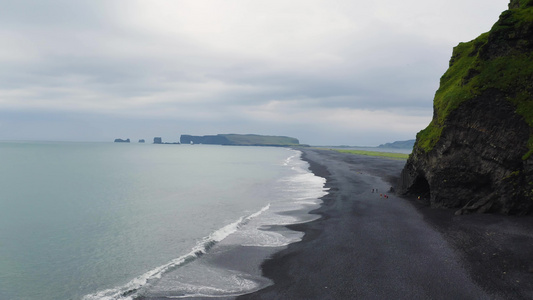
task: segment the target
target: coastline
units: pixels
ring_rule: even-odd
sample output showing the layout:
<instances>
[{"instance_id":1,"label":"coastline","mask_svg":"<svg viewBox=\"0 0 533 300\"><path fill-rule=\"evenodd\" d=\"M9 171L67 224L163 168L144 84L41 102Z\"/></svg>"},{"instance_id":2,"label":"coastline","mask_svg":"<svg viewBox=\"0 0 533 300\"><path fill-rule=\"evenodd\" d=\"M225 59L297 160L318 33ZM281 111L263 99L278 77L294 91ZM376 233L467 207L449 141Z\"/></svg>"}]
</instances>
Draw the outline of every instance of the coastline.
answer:
<instances>
[{"instance_id":1,"label":"coastline","mask_svg":"<svg viewBox=\"0 0 533 300\"><path fill-rule=\"evenodd\" d=\"M378 194L387 193L396 181L405 162L382 158L340 153L335 151L312 149L298 149L314 174L325 178L329 194L323 197L323 205L312 213L322 216L315 221L287 226L291 229L304 232L303 240L292 244L265 260L261 266L263 275L275 283L256 292L237 297L237 299L370 299L377 298L412 299L507 299L528 299L533 297L533 217L509 217L490 215L455 216L452 211L426 208L414 201L391 194L387 199ZM380 193L371 193L375 187Z\"/></svg>"}]
</instances>

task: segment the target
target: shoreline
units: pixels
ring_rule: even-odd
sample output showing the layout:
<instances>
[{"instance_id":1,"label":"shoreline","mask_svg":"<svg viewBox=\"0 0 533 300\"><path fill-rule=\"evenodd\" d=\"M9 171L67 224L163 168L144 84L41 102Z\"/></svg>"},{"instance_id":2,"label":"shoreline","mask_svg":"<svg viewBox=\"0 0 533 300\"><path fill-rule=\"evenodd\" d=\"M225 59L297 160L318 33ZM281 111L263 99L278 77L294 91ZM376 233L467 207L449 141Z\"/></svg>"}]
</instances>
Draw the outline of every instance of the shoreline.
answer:
<instances>
[{"instance_id":1,"label":"shoreline","mask_svg":"<svg viewBox=\"0 0 533 300\"><path fill-rule=\"evenodd\" d=\"M349 154L326 150L300 148L303 160L309 163L310 169L315 175L325 178L329 193L322 198L323 205L310 213L317 214L321 217L311 222L286 226L292 230L305 232L303 239L274 254L261 265L263 275L275 283L258 291L236 297L239 299L358 299L381 298L410 299L416 298L447 299L451 298L504 299L530 299L533 295L533 217L510 217L491 215L478 215L456 216L449 210L430 209L414 201L391 194L389 198L382 198L378 194L387 193L397 180L405 162L381 158ZM377 188L379 193L371 193L372 188Z\"/></svg>"}]
</instances>

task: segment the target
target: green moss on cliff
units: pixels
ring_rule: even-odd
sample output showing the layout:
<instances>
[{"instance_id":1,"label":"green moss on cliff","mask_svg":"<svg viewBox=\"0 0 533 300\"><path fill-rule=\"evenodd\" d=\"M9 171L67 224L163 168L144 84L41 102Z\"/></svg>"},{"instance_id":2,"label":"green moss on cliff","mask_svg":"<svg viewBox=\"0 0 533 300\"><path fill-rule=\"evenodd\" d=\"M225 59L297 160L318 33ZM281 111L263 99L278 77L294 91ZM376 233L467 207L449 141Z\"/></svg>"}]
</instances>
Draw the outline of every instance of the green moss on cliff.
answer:
<instances>
[{"instance_id":1,"label":"green moss on cliff","mask_svg":"<svg viewBox=\"0 0 533 300\"><path fill-rule=\"evenodd\" d=\"M461 43L457 46L454 49L449 68L441 78L440 82L440 86L435 95L434 102L434 107L435 113L434 118L427 128L419 132L417 135L418 146L426 152L430 151L439 140L445 121L450 113L465 101L471 99L479 92L470 81L474 77L480 73L479 48L487 43L488 33L485 33L473 41L466 43Z\"/></svg>"},{"instance_id":2,"label":"green moss on cliff","mask_svg":"<svg viewBox=\"0 0 533 300\"><path fill-rule=\"evenodd\" d=\"M434 118L427 128L419 132L417 136L417 147L425 152L431 151L440 138L447 117L464 102L482 94L487 91L494 91L502 94L517 107L516 112L523 117L533 129L533 57L531 35L533 35L533 0L512 1L510 7L516 7L502 13L499 20L488 33L483 34L474 40L466 43L461 43L455 47L450 62L450 66L446 73L441 77L440 86L435 95L434 102ZM528 143L533 154L533 135Z\"/></svg>"},{"instance_id":3,"label":"green moss on cliff","mask_svg":"<svg viewBox=\"0 0 533 300\"><path fill-rule=\"evenodd\" d=\"M438 140L441 134L443 127L442 125L434 124L437 122L432 121L427 127L419 132L416 137L417 142L416 146L426 152L430 151L434 146Z\"/></svg>"},{"instance_id":4,"label":"green moss on cliff","mask_svg":"<svg viewBox=\"0 0 533 300\"><path fill-rule=\"evenodd\" d=\"M511 8L524 8L533 7L533 0L511 0L510 7Z\"/></svg>"}]
</instances>

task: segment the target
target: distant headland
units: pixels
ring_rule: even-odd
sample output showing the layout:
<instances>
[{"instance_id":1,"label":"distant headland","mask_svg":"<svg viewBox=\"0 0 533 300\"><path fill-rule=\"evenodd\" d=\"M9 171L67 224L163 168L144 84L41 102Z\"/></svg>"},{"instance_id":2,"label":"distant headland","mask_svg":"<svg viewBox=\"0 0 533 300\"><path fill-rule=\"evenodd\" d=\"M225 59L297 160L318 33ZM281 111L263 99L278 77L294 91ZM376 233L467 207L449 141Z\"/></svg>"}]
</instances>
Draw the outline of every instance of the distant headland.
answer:
<instances>
[{"instance_id":1,"label":"distant headland","mask_svg":"<svg viewBox=\"0 0 533 300\"><path fill-rule=\"evenodd\" d=\"M387 143L379 145L378 148L385 148L404 149L412 149L415 143L415 142L414 138L413 140L401 141L396 141L391 143Z\"/></svg>"},{"instance_id":2,"label":"distant headland","mask_svg":"<svg viewBox=\"0 0 533 300\"><path fill-rule=\"evenodd\" d=\"M299 140L295 138L283 136L271 136L251 134L219 134L217 135L194 136L190 135L181 135L180 140L181 144L202 144L225 145L256 146L300 146Z\"/></svg>"},{"instance_id":3,"label":"distant headland","mask_svg":"<svg viewBox=\"0 0 533 300\"><path fill-rule=\"evenodd\" d=\"M153 144L198 144L221 145L246 146L272 146L279 147L302 146L306 146L299 143L298 139L292 137L282 136L274 136L251 134L219 134L215 135L196 136L190 135L181 135L179 142L163 142L162 137L154 137ZM114 142L119 143L129 143L130 139L122 140L124 139L115 139ZM138 141L144 144L144 138Z\"/></svg>"}]
</instances>

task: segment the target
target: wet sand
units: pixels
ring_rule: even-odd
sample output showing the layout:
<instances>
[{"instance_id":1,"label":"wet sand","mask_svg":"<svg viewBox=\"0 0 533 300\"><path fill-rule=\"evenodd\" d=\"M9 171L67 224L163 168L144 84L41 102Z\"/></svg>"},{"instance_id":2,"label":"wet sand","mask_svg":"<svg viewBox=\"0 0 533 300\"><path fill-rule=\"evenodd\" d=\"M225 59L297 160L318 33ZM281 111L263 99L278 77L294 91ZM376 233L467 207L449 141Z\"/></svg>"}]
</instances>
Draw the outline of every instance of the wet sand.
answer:
<instances>
[{"instance_id":1,"label":"wet sand","mask_svg":"<svg viewBox=\"0 0 533 300\"><path fill-rule=\"evenodd\" d=\"M455 216L453 210L429 209L411 199L402 198L388 192L396 181L405 162L396 160L340 153L333 151L304 148L302 158L310 163L311 169L315 174L327 179L326 187L330 189L330 193L323 197L323 206L315 211L321 218L312 222L289 226L294 230L304 231L305 235L302 241L290 245L262 263L262 273L275 283L257 292L238 297L238 299L533 299L533 217L509 217L490 215L477 215ZM378 189L378 193L373 193L371 189ZM387 199L379 194L388 194Z\"/></svg>"}]
</instances>

